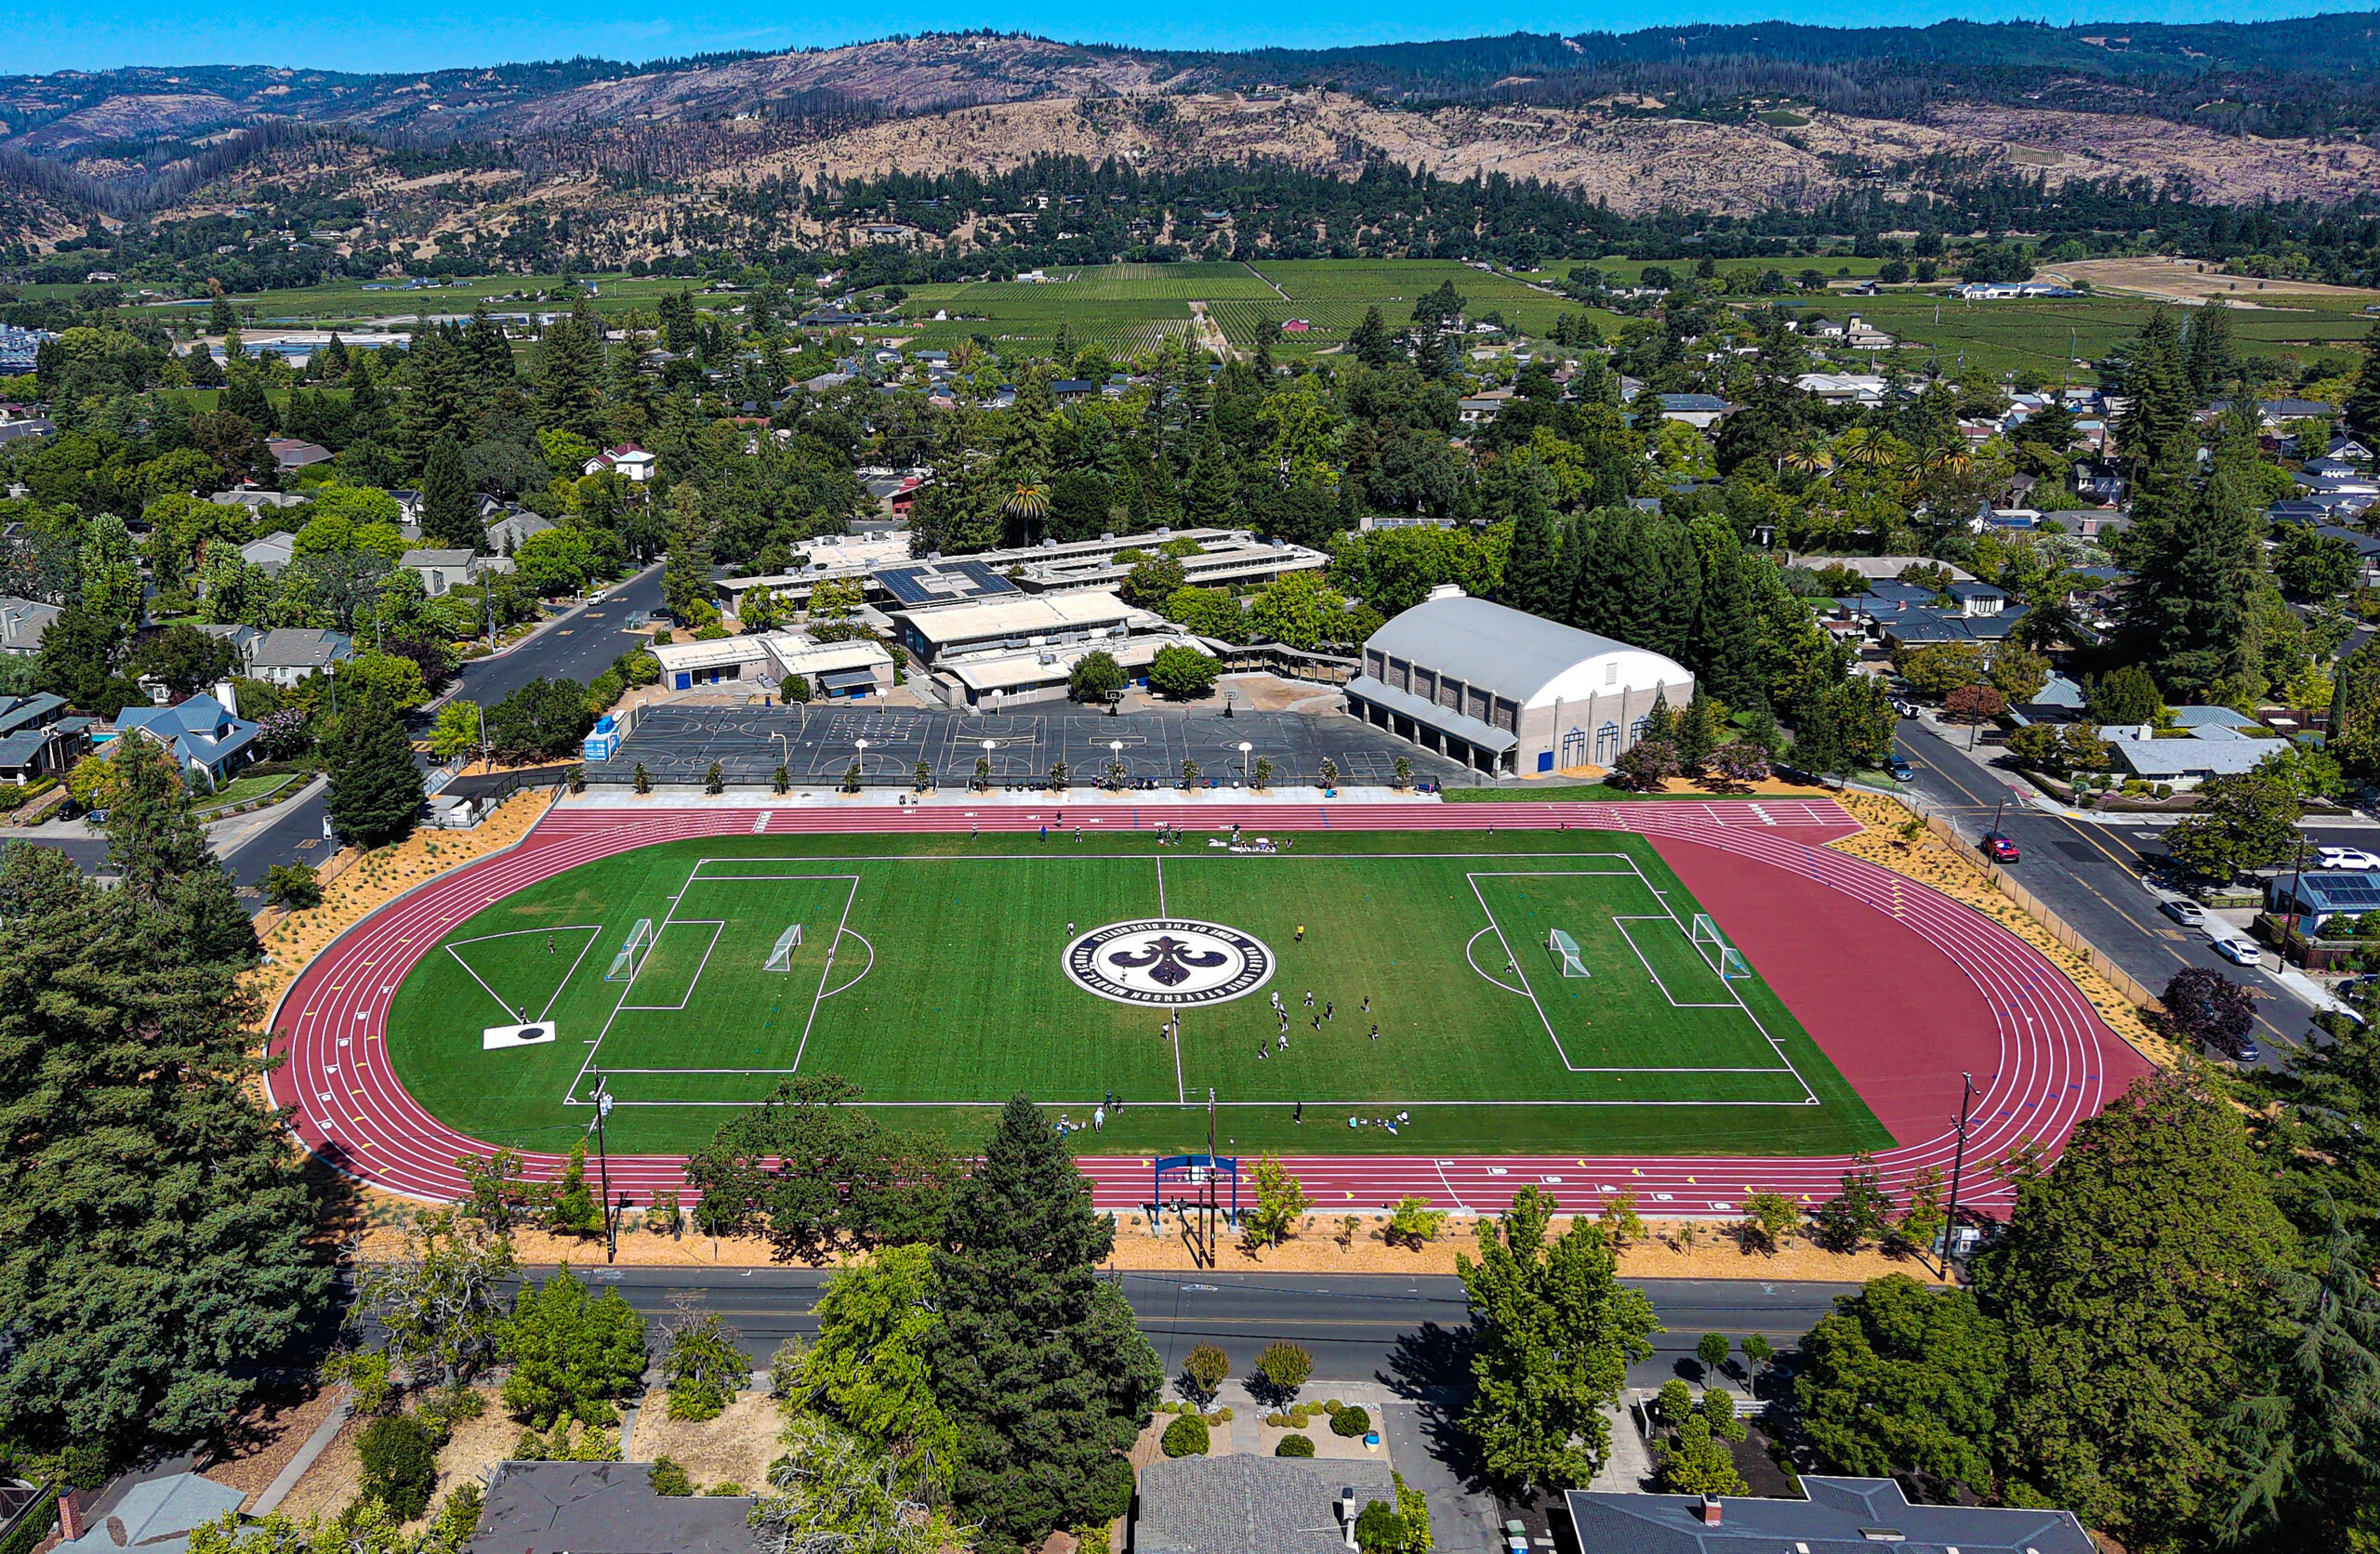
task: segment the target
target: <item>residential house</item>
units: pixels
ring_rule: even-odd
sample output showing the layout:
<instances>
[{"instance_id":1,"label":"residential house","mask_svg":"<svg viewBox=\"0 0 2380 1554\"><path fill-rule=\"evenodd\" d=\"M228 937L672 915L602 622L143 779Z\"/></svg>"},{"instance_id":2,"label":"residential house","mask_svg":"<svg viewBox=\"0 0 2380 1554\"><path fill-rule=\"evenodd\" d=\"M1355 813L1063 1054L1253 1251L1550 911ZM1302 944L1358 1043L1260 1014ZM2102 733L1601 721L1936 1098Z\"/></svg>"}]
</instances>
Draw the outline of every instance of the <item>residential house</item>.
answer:
<instances>
[{"instance_id":1,"label":"residential house","mask_svg":"<svg viewBox=\"0 0 2380 1554\"><path fill-rule=\"evenodd\" d=\"M86 1510L78 1507L61 1529L67 1539L53 1546L53 1554L113 1554L137 1549L142 1554L186 1554L192 1533L237 1513L246 1498L245 1491L218 1484L194 1472L185 1471L138 1481L106 1492Z\"/></svg>"},{"instance_id":2,"label":"residential house","mask_svg":"<svg viewBox=\"0 0 2380 1554\"><path fill-rule=\"evenodd\" d=\"M1050 386L1050 391L1056 403L1063 404L1082 402L1095 396L1098 391L1098 385L1089 380L1069 379L1053 381Z\"/></svg>"},{"instance_id":3,"label":"residential house","mask_svg":"<svg viewBox=\"0 0 2380 1554\"><path fill-rule=\"evenodd\" d=\"M762 1546L748 1521L757 1500L749 1495L663 1496L653 1490L650 1463L507 1462L495 1466L469 1554L754 1554Z\"/></svg>"},{"instance_id":4,"label":"residential house","mask_svg":"<svg viewBox=\"0 0 2380 1554\"><path fill-rule=\"evenodd\" d=\"M66 700L53 693L44 692L26 695L0 694L0 780L20 784L45 774L64 770L85 750L94 718L70 715Z\"/></svg>"},{"instance_id":5,"label":"residential house","mask_svg":"<svg viewBox=\"0 0 2380 1554\"><path fill-rule=\"evenodd\" d=\"M241 546L240 554L244 562L260 567L271 576L278 576L294 558L294 533L280 532L258 537Z\"/></svg>"},{"instance_id":6,"label":"residential house","mask_svg":"<svg viewBox=\"0 0 2380 1554\"><path fill-rule=\"evenodd\" d=\"M199 623L194 628L202 635L228 645L231 649L233 664L241 675L246 675L252 647L267 634L263 629L243 624Z\"/></svg>"},{"instance_id":7,"label":"residential house","mask_svg":"<svg viewBox=\"0 0 2380 1554\"><path fill-rule=\"evenodd\" d=\"M2275 915L2299 916L2301 928L2320 936L2333 918L2342 916L2360 917L2380 911L2380 872L2318 870L2285 873L2267 881L2267 909Z\"/></svg>"},{"instance_id":8,"label":"residential house","mask_svg":"<svg viewBox=\"0 0 2380 1554\"><path fill-rule=\"evenodd\" d=\"M652 480L656 461L654 456L633 443L626 443L604 450L586 462L583 472L589 475L614 471L631 482L641 483Z\"/></svg>"},{"instance_id":9,"label":"residential house","mask_svg":"<svg viewBox=\"0 0 2380 1554\"><path fill-rule=\"evenodd\" d=\"M1579 1548L1589 1554L1766 1554L1778 1550L1825 1551L1829 1554L1891 1547L1964 1554L2096 1554L2099 1547L2071 1511L1912 1504L1894 1480L1806 1476L1801 1480L1805 1499L1778 1499L1571 1491L1564 1498Z\"/></svg>"},{"instance_id":10,"label":"residential house","mask_svg":"<svg viewBox=\"0 0 2380 1554\"><path fill-rule=\"evenodd\" d=\"M171 706L125 707L117 717L118 742L136 735L150 738L171 751L185 771L204 771L211 782L218 783L254 757L258 725L241 719L214 696L200 693Z\"/></svg>"},{"instance_id":11,"label":"residential house","mask_svg":"<svg viewBox=\"0 0 2380 1554\"><path fill-rule=\"evenodd\" d=\"M2187 791L2211 777L2245 774L2288 744L2250 720L2230 713L2235 721L2215 718L2183 725L2180 715L2188 711L2229 713L2229 709L2176 709L2175 723L2187 731L2162 736L2150 725L2100 727L2098 733L2115 757L2132 775L2153 784L2168 784L2175 791Z\"/></svg>"},{"instance_id":12,"label":"residential house","mask_svg":"<svg viewBox=\"0 0 2380 1554\"><path fill-rule=\"evenodd\" d=\"M56 430L56 424L46 416L0 422L0 445L44 436Z\"/></svg>"},{"instance_id":13,"label":"residential house","mask_svg":"<svg viewBox=\"0 0 2380 1554\"><path fill-rule=\"evenodd\" d=\"M1158 1460L1142 1470L1127 1546L1141 1554L1342 1554L1354 1545L1353 1523L1372 1500L1396 1505L1395 1483L1385 1463L1369 1459L1308 1459L1231 1455Z\"/></svg>"},{"instance_id":14,"label":"residential house","mask_svg":"<svg viewBox=\"0 0 2380 1554\"><path fill-rule=\"evenodd\" d=\"M500 568L494 563L502 559L481 556L472 550L458 548L415 548L403 553L398 565L420 573L428 597L440 597L454 587L476 583L489 572L510 569L509 560Z\"/></svg>"},{"instance_id":15,"label":"residential house","mask_svg":"<svg viewBox=\"0 0 2380 1554\"><path fill-rule=\"evenodd\" d=\"M319 673L333 672L333 666L354 657L353 639L339 632L320 628L278 628L266 632L246 646L245 667L249 677L288 689Z\"/></svg>"},{"instance_id":16,"label":"residential house","mask_svg":"<svg viewBox=\"0 0 2380 1554\"><path fill-rule=\"evenodd\" d=\"M37 653L47 627L59 615L60 607L12 596L0 596L0 653L26 656Z\"/></svg>"},{"instance_id":17,"label":"residential house","mask_svg":"<svg viewBox=\"0 0 2380 1554\"><path fill-rule=\"evenodd\" d=\"M329 461L335 456L330 450L310 441L289 438L269 438L266 443L275 459L277 468L284 473L300 469Z\"/></svg>"},{"instance_id":18,"label":"residential house","mask_svg":"<svg viewBox=\"0 0 2380 1554\"><path fill-rule=\"evenodd\" d=\"M265 507L283 508L303 505L311 499L304 494L265 490L251 486L213 493L208 500L218 505L246 507L252 514Z\"/></svg>"},{"instance_id":19,"label":"residential house","mask_svg":"<svg viewBox=\"0 0 2380 1554\"><path fill-rule=\"evenodd\" d=\"M1707 429L1738 408L1720 397L1707 394L1686 394L1665 393L1658 396L1662 407L1662 419L1680 422L1699 430Z\"/></svg>"},{"instance_id":20,"label":"residential house","mask_svg":"<svg viewBox=\"0 0 2380 1554\"><path fill-rule=\"evenodd\" d=\"M486 549L496 555L511 556L518 551L522 543L536 534L556 528L554 521L526 508L503 511L486 525Z\"/></svg>"}]
</instances>

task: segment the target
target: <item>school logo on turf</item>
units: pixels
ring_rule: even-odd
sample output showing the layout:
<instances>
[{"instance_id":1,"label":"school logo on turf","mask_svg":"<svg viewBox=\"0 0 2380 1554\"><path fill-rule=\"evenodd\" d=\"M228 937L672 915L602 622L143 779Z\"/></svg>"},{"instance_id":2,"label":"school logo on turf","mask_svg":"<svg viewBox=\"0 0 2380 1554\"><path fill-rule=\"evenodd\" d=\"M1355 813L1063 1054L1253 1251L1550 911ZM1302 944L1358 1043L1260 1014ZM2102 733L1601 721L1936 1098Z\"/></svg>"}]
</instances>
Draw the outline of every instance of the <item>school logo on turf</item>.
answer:
<instances>
[{"instance_id":1,"label":"school logo on turf","mask_svg":"<svg viewBox=\"0 0 2380 1554\"><path fill-rule=\"evenodd\" d=\"M1066 947L1063 963L1066 975L1088 993L1117 1002L1170 1007L1210 1005L1239 998L1261 988L1273 975L1274 959L1266 944L1235 928L1207 921L1166 918L1110 924L1081 935Z\"/></svg>"}]
</instances>

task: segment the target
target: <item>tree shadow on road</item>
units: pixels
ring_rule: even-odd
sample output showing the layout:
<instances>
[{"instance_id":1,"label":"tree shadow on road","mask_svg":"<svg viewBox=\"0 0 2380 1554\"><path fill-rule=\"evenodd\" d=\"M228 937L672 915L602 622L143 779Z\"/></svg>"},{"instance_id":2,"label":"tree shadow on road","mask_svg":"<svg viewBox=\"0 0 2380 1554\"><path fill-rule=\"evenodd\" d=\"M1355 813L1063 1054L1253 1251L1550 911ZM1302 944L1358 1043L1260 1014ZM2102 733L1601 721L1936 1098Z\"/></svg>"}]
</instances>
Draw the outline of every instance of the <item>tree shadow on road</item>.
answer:
<instances>
[{"instance_id":1,"label":"tree shadow on road","mask_svg":"<svg viewBox=\"0 0 2380 1554\"><path fill-rule=\"evenodd\" d=\"M1429 1455L1474 1493L1486 1487L1483 1466L1469 1434L1461 1428L1461 1415L1471 1395L1472 1335L1468 1326L1451 1327L1433 1322L1401 1335L1384 1370L1374 1376L1396 1396L1413 1403L1416 1423L1426 1442Z\"/></svg>"}]
</instances>

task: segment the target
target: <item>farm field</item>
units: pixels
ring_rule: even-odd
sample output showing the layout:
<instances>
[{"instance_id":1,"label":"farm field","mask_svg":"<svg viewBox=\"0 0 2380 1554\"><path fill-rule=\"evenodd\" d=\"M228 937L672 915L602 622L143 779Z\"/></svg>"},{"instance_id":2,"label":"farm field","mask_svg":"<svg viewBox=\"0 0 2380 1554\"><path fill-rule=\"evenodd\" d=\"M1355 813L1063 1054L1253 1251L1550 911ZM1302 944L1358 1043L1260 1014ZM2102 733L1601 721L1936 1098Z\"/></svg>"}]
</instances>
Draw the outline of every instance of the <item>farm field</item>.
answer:
<instances>
[{"instance_id":1,"label":"farm field","mask_svg":"<svg viewBox=\"0 0 2380 1554\"><path fill-rule=\"evenodd\" d=\"M447 1126L493 1143L554 1149L585 1128L599 1084L615 1100L609 1133L615 1152L699 1149L725 1116L794 1073L841 1073L896 1123L969 1134L1019 1088L1083 1124L1110 1092L1125 1100L1099 1139L1111 1152L1203 1145L1208 1088L1238 1145L1353 1153L1554 1151L1809 1154L1888 1147L1890 1137L1786 1007L1641 836L1540 831L1530 835L1310 834L1287 854L1109 837L723 836L637 849L562 872L458 919L396 988L389 1011L389 1059L405 1089ZM487 1050L484 1030L537 1021L537 1043ZM1548 943L1556 928L1577 945L1572 976Z\"/></svg>"}]
</instances>

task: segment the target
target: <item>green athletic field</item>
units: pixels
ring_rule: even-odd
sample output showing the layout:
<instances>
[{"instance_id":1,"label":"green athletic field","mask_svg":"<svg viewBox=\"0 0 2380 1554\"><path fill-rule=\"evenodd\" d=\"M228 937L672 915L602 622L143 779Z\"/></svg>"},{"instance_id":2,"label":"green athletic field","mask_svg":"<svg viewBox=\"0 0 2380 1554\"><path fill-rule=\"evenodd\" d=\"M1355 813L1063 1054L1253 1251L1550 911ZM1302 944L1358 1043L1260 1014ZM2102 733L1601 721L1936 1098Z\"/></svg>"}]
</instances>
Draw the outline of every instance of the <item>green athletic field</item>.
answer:
<instances>
[{"instance_id":1,"label":"green athletic field","mask_svg":"<svg viewBox=\"0 0 2380 1554\"><path fill-rule=\"evenodd\" d=\"M1888 1135L1758 976L1719 977L1726 946L1691 938L1698 907L1645 839L1616 834L1305 836L1289 854L1249 855L1190 841L1162 849L1145 833L1073 837L732 836L657 845L580 866L497 902L456 928L401 984L390 1009L390 1055L410 1092L448 1125L493 1143L559 1148L585 1127L599 1081L618 1101L608 1131L617 1152L687 1152L790 1073L843 1074L892 1121L971 1135L1017 1089L1084 1121L1109 1089L1127 1100L1097 1147L1126 1153L1204 1143L1207 1088L1223 1103L1223 1131L1242 1146L1421 1153L1532 1151L1815 1153L1888 1146ZM1179 1045L1160 1034L1167 1011L1093 996L1064 973L1068 930L1162 915L1220 923L1263 942L1276 962L1270 982L1236 1001L1183 1009ZM554 1043L483 1052L480 1033L515 1017L553 1021ZM1546 945L1553 928L1571 935L1589 977L1565 977ZM653 924L653 940L609 979L639 920ZM784 970L766 969L773 949L793 924L803 929ZM1289 1047L1281 1051L1271 991L1290 1007ZM1375 1119L1410 1115L1394 1135Z\"/></svg>"}]
</instances>

